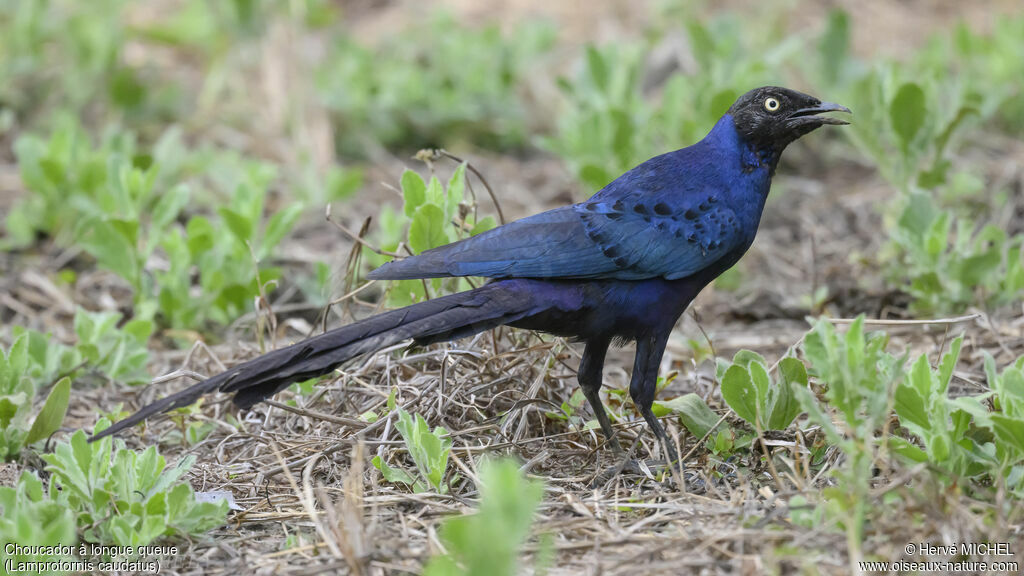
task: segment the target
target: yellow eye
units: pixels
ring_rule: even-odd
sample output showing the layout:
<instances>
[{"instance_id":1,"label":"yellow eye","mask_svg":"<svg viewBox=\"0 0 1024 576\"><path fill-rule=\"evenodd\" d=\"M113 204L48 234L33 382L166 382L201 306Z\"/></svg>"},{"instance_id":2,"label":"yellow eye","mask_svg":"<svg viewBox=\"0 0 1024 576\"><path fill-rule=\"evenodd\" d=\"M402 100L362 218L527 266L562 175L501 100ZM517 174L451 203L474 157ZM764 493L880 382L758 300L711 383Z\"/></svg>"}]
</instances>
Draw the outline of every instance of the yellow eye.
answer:
<instances>
[{"instance_id":1,"label":"yellow eye","mask_svg":"<svg viewBox=\"0 0 1024 576\"><path fill-rule=\"evenodd\" d=\"M770 112L774 112L778 110L780 106L780 104L778 100L774 98L768 97L764 102L764 106L766 110Z\"/></svg>"}]
</instances>

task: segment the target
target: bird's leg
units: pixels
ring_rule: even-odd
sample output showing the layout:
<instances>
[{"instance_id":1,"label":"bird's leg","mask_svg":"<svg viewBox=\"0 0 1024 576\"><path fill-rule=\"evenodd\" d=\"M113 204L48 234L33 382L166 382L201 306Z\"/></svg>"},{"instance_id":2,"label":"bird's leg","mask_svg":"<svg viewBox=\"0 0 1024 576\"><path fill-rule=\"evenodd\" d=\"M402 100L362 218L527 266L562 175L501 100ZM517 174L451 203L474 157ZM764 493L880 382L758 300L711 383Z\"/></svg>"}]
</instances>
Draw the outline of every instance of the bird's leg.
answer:
<instances>
[{"instance_id":1,"label":"bird's leg","mask_svg":"<svg viewBox=\"0 0 1024 576\"><path fill-rule=\"evenodd\" d=\"M653 413L652 408L656 390L658 370L667 343L669 331L649 337L637 339L636 357L630 385L630 394L635 404L650 427L661 443L670 466L674 466L678 459L676 451L663 427Z\"/></svg>"},{"instance_id":2,"label":"bird's leg","mask_svg":"<svg viewBox=\"0 0 1024 576\"><path fill-rule=\"evenodd\" d=\"M597 419L608 442L617 456L625 458L625 454L617 439L606 411L600 399L599 392L603 382L603 365L610 340L596 338L587 341L579 367L577 375L581 388Z\"/></svg>"}]
</instances>

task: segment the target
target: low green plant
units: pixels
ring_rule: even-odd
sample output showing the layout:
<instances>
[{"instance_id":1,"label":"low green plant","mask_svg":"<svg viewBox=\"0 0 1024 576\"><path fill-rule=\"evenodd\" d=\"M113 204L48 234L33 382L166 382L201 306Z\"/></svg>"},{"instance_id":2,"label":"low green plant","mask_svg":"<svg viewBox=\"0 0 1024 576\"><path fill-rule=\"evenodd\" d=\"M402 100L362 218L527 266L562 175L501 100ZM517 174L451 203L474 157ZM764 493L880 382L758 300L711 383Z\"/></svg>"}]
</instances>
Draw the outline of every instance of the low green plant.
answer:
<instances>
[{"instance_id":1,"label":"low green plant","mask_svg":"<svg viewBox=\"0 0 1024 576\"><path fill-rule=\"evenodd\" d=\"M50 384L59 374L67 375L76 380L89 376L95 376L107 381L111 380L130 385L148 383L151 379L146 367L148 360L147 344L153 330L153 321L137 318L122 323L122 314L110 311L92 312L79 308L74 315L74 328L77 341L71 346L52 341L49 336L17 326L12 331L15 339L24 335L28 342L28 353L31 360L26 370L31 379L39 385Z\"/></svg>"},{"instance_id":2,"label":"low green plant","mask_svg":"<svg viewBox=\"0 0 1024 576\"><path fill-rule=\"evenodd\" d=\"M296 194L305 204L313 206L322 206L330 203L348 200L360 190L364 183L364 171L357 167L333 165L328 168L325 174L321 175L310 162L298 177L298 183L295 189Z\"/></svg>"},{"instance_id":3,"label":"low green plant","mask_svg":"<svg viewBox=\"0 0 1024 576\"><path fill-rule=\"evenodd\" d=\"M16 326L12 329L13 341L8 353L0 350L0 459L9 459L18 455L24 447L46 438L61 426L68 404L71 380L79 381L88 375L132 385L150 381L146 366L148 359L147 343L152 327L152 322L139 319L131 320L118 327L121 315L115 312L90 312L78 308L73 323L78 342L71 346L51 341L50 336ZM48 395L37 411L35 400L39 392L52 385Z\"/></svg>"},{"instance_id":4,"label":"low green plant","mask_svg":"<svg viewBox=\"0 0 1024 576\"><path fill-rule=\"evenodd\" d=\"M650 149L661 144L652 142L648 135L641 133L644 127L653 126L651 106L643 99L640 89L643 61L646 51L641 45L626 45L588 46L584 56L584 64L573 80L561 79L560 87L567 101L565 113L559 115L556 126L556 134L544 141L545 146L566 161L576 176L587 188L588 193L596 192L615 177L649 156Z\"/></svg>"},{"instance_id":5,"label":"low green plant","mask_svg":"<svg viewBox=\"0 0 1024 576\"><path fill-rule=\"evenodd\" d=\"M64 574L59 570L47 570L37 571L18 567L23 563L37 563L41 566L51 565L56 562L72 560L71 554L62 554L60 548L51 548L55 553L37 555L33 554L13 553L16 549L9 548L8 543L28 547L45 547L74 546L77 542L77 533L74 513L66 505L51 484L49 489L44 489L42 482L35 473L25 470L15 486L0 486L0 541L5 545L0 548L0 566L4 566L5 573L30 572L38 574Z\"/></svg>"},{"instance_id":6,"label":"low green plant","mask_svg":"<svg viewBox=\"0 0 1024 576\"><path fill-rule=\"evenodd\" d=\"M919 71L892 65L878 67L855 83L846 97L851 108L857 110L857 119L849 132L860 149L876 163L882 175L904 193L917 189L932 189L946 183L952 164L948 156L951 144L967 125L968 121L976 121L990 115L992 111L977 93L963 90L947 81L921 75Z\"/></svg>"},{"instance_id":7,"label":"low green plant","mask_svg":"<svg viewBox=\"0 0 1024 576\"><path fill-rule=\"evenodd\" d=\"M989 387L993 393L995 410L991 417L991 425L996 436L1002 440L1005 447L1013 451L1009 456L1017 461L1024 457L1024 423L1024 357L1019 358L1001 373L997 372L994 359L986 352L984 365Z\"/></svg>"},{"instance_id":8,"label":"low green plant","mask_svg":"<svg viewBox=\"0 0 1024 576\"><path fill-rule=\"evenodd\" d=\"M34 401L37 394L37 386L31 377L30 367L29 338L23 334L14 341L9 351L0 350L0 460L7 460L18 456L24 447L47 438L61 426L66 412L70 396L70 380L65 377L55 384L37 413L34 409Z\"/></svg>"},{"instance_id":9,"label":"low green plant","mask_svg":"<svg viewBox=\"0 0 1024 576\"><path fill-rule=\"evenodd\" d=\"M905 379L896 388L894 408L902 426L912 433L920 441L920 446L896 436L890 440L891 450L913 462L928 462L936 469L942 471L951 483L989 472L993 468L997 468L999 463L986 445L988 441L978 435L979 429L972 425L973 413L991 423L990 416L978 397L965 397L950 399L948 389L960 353L962 338L956 338L951 345L950 351L944 355L937 370L932 369L926 355L921 355L910 368Z\"/></svg>"},{"instance_id":10,"label":"low green plant","mask_svg":"<svg viewBox=\"0 0 1024 576\"><path fill-rule=\"evenodd\" d=\"M815 320L812 330L805 336L802 347L804 358L809 362L810 372L822 388L825 405L820 402L811 388L792 386L793 390L810 423L820 427L828 443L839 448L845 456L842 465L833 471L837 484L824 490L828 515L845 528L851 557L858 558L867 514L872 503L871 482L876 461L886 448L888 436L877 432L886 427L894 400L895 390L903 375L904 358L899 359L886 352L888 337L883 333L865 334L863 330L864 317L860 316L849 327L845 335L839 335L827 319ZM831 414L833 410L838 418L838 427Z\"/></svg>"},{"instance_id":11,"label":"low green plant","mask_svg":"<svg viewBox=\"0 0 1024 576\"><path fill-rule=\"evenodd\" d=\"M802 361L792 357L782 358L779 363L780 381L773 382L764 358L758 354L747 350L741 350L735 354L731 365L718 365L722 397L734 412L758 431L786 429L802 413L793 388L799 386L805 388L809 385L807 373Z\"/></svg>"},{"instance_id":12,"label":"low green plant","mask_svg":"<svg viewBox=\"0 0 1024 576\"><path fill-rule=\"evenodd\" d=\"M455 171L445 187L434 174L427 182L416 172L406 169L401 178L401 189L404 201L402 211L397 213L385 205L381 212L379 232L372 237L382 250L392 253L403 253L406 249L414 254L492 229L497 223L491 215L478 218L472 201L466 198L466 164L461 164ZM467 279L401 280L391 283L387 301L391 307L405 306L426 298L428 286L432 296L469 289L470 285ZM365 248L363 255L372 268L380 266L391 258Z\"/></svg>"},{"instance_id":13,"label":"low green plant","mask_svg":"<svg viewBox=\"0 0 1024 576\"><path fill-rule=\"evenodd\" d=\"M954 399L954 406L971 413L977 426L987 429L993 436L994 452L988 453L999 465L999 473L1004 477L1007 488L1018 498L1024 498L1024 357L1019 358L1011 365L1005 368L1001 373L997 371L995 362L990 354L985 353L984 367L991 394L992 411L983 402L987 395Z\"/></svg>"},{"instance_id":14,"label":"low green plant","mask_svg":"<svg viewBox=\"0 0 1024 576\"><path fill-rule=\"evenodd\" d=\"M163 235L177 218L189 199L188 189L183 186L172 188L161 195L156 192L154 185L158 167L153 166L143 169L115 160L109 165L108 180L103 188L102 202L94 206L76 206L75 242L96 259L98 265L117 274L133 288L136 306L147 305L153 291L152 278L146 272L147 263L161 243Z\"/></svg>"},{"instance_id":15,"label":"low green plant","mask_svg":"<svg viewBox=\"0 0 1024 576\"><path fill-rule=\"evenodd\" d=\"M891 241L882 256L891 280L906 289L914 299L914 309L921 313L956 312L971 304L998 305L1016 300L1024 286L1020 256L1020 241L989 225L977 231L970 208L980 202L985 183L970 184L971 174L953 162L959 148L972 128L983 126L989 131L992 118L1024 117L1019 101L1024 85L1021 75L1010 72L1014 64L1024 65L1024 51L1013 35L1024 27L1024 18L1004 20L991 34L978 35L961 24L953 34L940 34L903 62L888 61L860 62L851 56L848 15L834 11L819 44L820 66L815 76L856 113L850 130L842 131L900 193L884 206L883 219Z\"/></svg>"},{"instance_id":16,"label":"low green plant","mask_svg":"<svg viewBox=\"0 0 1024 576\"><path fill-rule=\"evenodd\" d=\"M659 417L673 412L677 413L686 430L697 439L707 438L704 445L708 451L720 457L727 457L739 450L745 450L751 446L756 436L745 431L734 428L726 422L719 423L720 418L698 394L689 393L663 402L655 401L653 409L655 414Z\"/></svg>"},{"instance_id":17,"label":"low green plant","mask_svg":"<svg viewBox=\"0 0 1024 576\"><path fill-rule=\"evenodd\" d=\"M1007 93L1022 85L1018 77L1011 82L992 82L992 78L965 81L965 74L950 71L965 66L970 58L956 50L937 55L938 47L949 45L949 34L936 35L928 48L912 55L908 62L899 62L880 59L869 63L858 61L850 48L849 18L845 12L838 10L832 12L818 45L819 58L810 73L834 98L854 110L855 119L850 128L841 132L851 138L859 150L876 163L881 174L901 192L935 188L946 183L952 166L951 155L967 128L991 118L1005 101ZM978 41L965 27L959 31Z\"/></svg>"},{"instance_id":18,"label":"low green plant","mask_svg":"<svg viewBox=\"0 0 1024 576\"><path fill-rule=\"evenodd\" d=\"M154 328L153 321L139 318L129 320L120 325L123 316L117 312L89 312L80 308L76 313L74 321L75 332L78 339L73 347L92 372L97 372L107 379L131 385L150 383L151 377L146 367L149 357L147 344Z\"/></svg>"},{"instance_id":19,"label":"low green plant","mask_svg":"<svg viewBox=\"0 0 1024 576\"><path fill-rule=\"evenodd\" d=\"M527 479L514 460L506 459L495 462L487 461L480 466L480 509L474 514L446 520L440 530L440 537L448 553L432 557L424 569L426 576L467 576L485 574L496 576L512 576L520 571L519 553L525 541L529 536L534 514L543 496L543 482ZM544 566L538 566L538 571L542 571Z\"/></svg>"},{"instance_id":20,"label":"low green plant","mask_svg":"<svg viewBox=\"0 0 1024 576\"><path fill-rule=\"evenodd\" d=\"M126 448L122 440L108 437L90 444L80 429L66 442L58 443L53 453L43 455L53 485L60 489L85 541L123 546L143 546L161 538L197 536L223 523L228 509L227 501L199 502L190 484L178 481L193 465L195 456L183 457L174 467L167 468L164 458L153 445L140 453ZM100 432L111 424L104 418L97 423L94 431Z\"/></svg>"},{"instance_id":21,"label":"low green plant","mask_svg":"<svg viewBox=\"0 0 1024 576\"><path fill-rule=\"evenodd\" d=\"M46 139L30 134L20 136L15 143L14 149L22 182L29 193L11 208L5 221L4 246L25 246L33 242L38 234L53 238L59 245L68 246L77 240L76 232L83 228L81 215L99 216L109 209L119 214L125 211L139 212L155 199L151 196L141 196L139 186L126 190L120 173L132 167L134 144L132 137L109 132L97 141L90 137L75 119L63 115ZM110 170L110 164L116 160L118 169Z\"/></svg>"},{"instance_id":22,"label":"low green plant","mask_svg":"<svg viewBox=\"0 0 1024 576\"><path fill-rule=\"evenodd\" d=\"M645 90L644 66L652 46L646 43L614 44L587 47L581 67L573 78L562 78L560 85L566 101L564 111L558 115L555 135L542 141L545 147L562 157L590 195L605 186L615 177L652 156L691 145L702 138L739 95L757 85L776 83L782 67L799 49L800 39L780 40L774 31L767 37L754 33L737 18L722 17L705 23L693 17L685 20L686 35L696 62L694 72L672 74L665 82L657 98L649 98Z\"/></svg>"},{"instance_id":23,"label":"low green plant","mask_svg":"<svg viewBox=\"0 0 1024 576\"><path fill-rule=\"evenodd\" d=\"M277 246L295 224L303 209L300 203L292 204L264 219L268 187L275 176L271 166L256 162L246 162L227 202L217 208L216 216L194 215L182 226L171 227L161 238L160 245L169 260L167 270L154 270L153 275L160 318L166 326L193 329L213 324L225 325L252 307L252 301L267 285L280 277L280 270L263 264L273 256Z\"/></svg>"},{"instance_id":24,"label":"low green plant","mask_svg":"<svg viewBox=\"0 0 1024 576\"><path fill-rule=\"evenodd\" d=\"M28 350L29 360L25 373L34 384L37 390L41 387L56 382L59 376L74 376L83 368L81 354L73 347L54 341L50 335L42 333L19 326L14 326L11 331L12 335L11 339L12 343L24 335L28 341Z\"/></svg>"},{"instance_id":25,"label":"low green plant","mask_svg":"<svg viewBox=\"0 0 1024 576\"><path fill-rule=\"evenodd\" d=\"M369 48L348 37L336 37L329 54L316 75L321 99L333 113L339 147L347 154L365 156L368 148L379 146L412 149L443 146L466 140L490 147L518 147L525 143L528 120L520 89L538 60L552 45L553 35L550 27L536 23L524 23L506 34L495 24L472 28L462 25L449 16L439 15L391 36L377 46Z\"/></svg>"},{"instance_id":26,"label":"low green plant","mask_svg":"<svg viewBox=\"0 0 1024 576\"><path fill-rule=\"evenodd\" d=\"M70 0L41 0L37 2L0 2L0 36L5 39L0 66L0 110L8 110L24 123L47 122L47 111L66 110L77 114L89 108L91 113L103 116L123 116L138 113L146 107L153 80L144 81L142 69L128 63L124 57L124 47L128 36L123 18L125 0L100 0L87 7Z\"/></svg>"},{"instance_id":27,"label":"low green plant","mask_svg":"<svg viewBox=\"0 0 1024 576\"><path fill-rule=\"evenodd\" d=\"M915 64L921 68L937 70L959 79L962 84L982 93L984 98L991 103L997 123L995 127L1019 135L1024 128L1024 103L1021 98L1024 81L1017 72L1024 67L1024 48L1018 40L1024 33L1024 17L1013 15L999 18L991 29L984 33L975 32L964 22L960 22L952 31L932 37L924 48L916 55Z\"/></svg>"},{"instance_id":28,"label":"low green plant","mask_svg":"<svg viewBox=\"0 0 1024 576\"><path fill-rule=\"evenodd\" d=\"M416 475L411 474L406 470L389 466L379 455L373 458L372 463L381 473L387 481L405 484L420 492L430 489L442 494L447 493L447 485L445 481L445 474L452 442L447 430L439 426L432 430L420 414L412 415L402 409L391 406L391 410L396 414L395 426L403 438L407 450L415 465ZM389 398L389 402L393 402L393 398Z\"/></svg>"},{"instance_id":29,"label":"low green plant","mask_svg":"<svg viewBox=\"0 0 1024 576\"><path fill-rule=\"evenodd\" d=\"M251 99L248 94L235 89L234 76L252 69L253 45L259 42L271 19L292 11L301 12L307 17L294 19L305 27L321 26L333 17L333 5L318 0L284 3L258 1L214 2L191 0L175 3L157 17L140 17L135 3L124 0L97 0L86 5L72 0L42 0L30 2L0 2L0 36L5 40L0 59L0 116L15 118L19 126L47 127L56 111L88 118L98 126L114 124L150 133L178 119L203 117L213 104L219 104L223 116L237 115ZM183 64L198 72L202 82L182 82L179 73L166 73L168 66L156 63L151 56L156 51L176 60L174 68L181 69ZM192 86L201 87L196 95L189 92Z\"/></svg>"},{"instance_id":30,"label":"low green plant","mask_svg":"<svg viewBox=\"0 0 1024 576\"><path fill-rule=\"evenodd\" d=\"M961 311L972 304L990 308L1017 302L1024 293L1024 261L1021 253L1024 237L1010 236L996 226L986 225L977 231L967 218L957 218L952 211L938 209L932 197L923 193L912 193L890 236L888 274L891 279L903 286L914 299L912 306L917 313L926 314Z\"/></svg>"},{"instance_id":31,"label":"low green plant","mask_svg":"<svg viewBox=\"0 0 1024 576\"><path fill-rule=\"evenodd\" d=\"M779 364L780 379L773 382L763 356L748 350L741 350L735 354L732 362L718 361L717 378L720 383L722 397L733 412L753 427L758 435L768 430L782 430L788 428L802 411L793 388L809 386L807 373L802 361L792 357L783 358ZM714 454L725 457L739 450L749 448L757 436L742 430L735 429L725 422L719 423L720 418L699 395L691 393L663 402L655 402L655 414L660 415L676 412L689 433L699 439L707 436L706 448Z\"/></svg>"},{"instance_id":32,"label":"low green plant","mask_svg":"<svg viewBox=\"0 0 1024 576\"><path fill-rule=\"evenodd\" d=\"M130 135L103 139L97 147L78 124L69 120L53 132L47 140L32 136L21 137L16 146L22 177L30 194L13 209L6 222L7 245L26 245L40 233L54 239L58 244L79 246L96 259L97 264L121 277L133 289L136 319L154 319L163 327L192 330L229 323L251 307L252 299L281 274L277 269L264 265L301 215L303 203L292 203L265 219L268 190L277 173L271 166L226 152L207 153L218 159L214 166L185 153L174 130L169 132L146 154L139 154ZM194 184L226 192L223 201L212 202L215 215L195 214L186 218L185 210L195 195L191 191ZM347 193L353 184L341 175L338 193ZM142 324L134 323L130 331L143 333ZM157 254L166 258L166 265L156 265ZM207 195L198 195L208 204Z\"/></svg>"}]
</instances>

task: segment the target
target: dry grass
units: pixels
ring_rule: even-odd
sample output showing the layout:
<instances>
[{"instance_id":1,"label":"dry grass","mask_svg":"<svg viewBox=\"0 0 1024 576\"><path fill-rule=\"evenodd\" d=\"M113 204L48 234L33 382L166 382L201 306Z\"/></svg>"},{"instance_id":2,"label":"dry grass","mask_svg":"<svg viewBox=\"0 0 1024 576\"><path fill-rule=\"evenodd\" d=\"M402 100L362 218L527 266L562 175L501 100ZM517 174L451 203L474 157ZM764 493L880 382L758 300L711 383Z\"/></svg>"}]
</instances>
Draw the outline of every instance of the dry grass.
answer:
<instances>
[{"instance_id":1,"label":"dry grass","mask_svg":"<svg viewBox=\"0 0 1024 576\"><path fill-rule=\"evenodd\" d=\"M721 461L670 417L664 421L686 455L685 489L657 471L628 472L594 483L597 475L617 463L599 435L547 417L574 391L576 351L560 340L543 341L528 333L504 329L450 345L407 350L395 346L345 369L304 398L288 392L244 415L237 429L222 423L230 403L207 404L203 417L219 424L214 432L197 446L166 442L176 425L166 420L150 423L142 433L126 438L131 448L157 443L169 458L190 453L198 458L190 480L198 491L228 491L241 509L230 516L228 525L187 546L169 574L227 574L243 566L257 574L309 574L338 572L356 574L417 573L429 556L443 549L436 532L444 518L472 510L476 497L476 466L485 454L517 456L529 476L545 481L546 491L523 562L528 567L537 553L553 553L550 574L569 574L788 573L799 568L830 575L850 572L844 533L828 523L808 528L791 524L787 501L797 493L818 501L842 455L827 448L823 461L811 467L809 449L824 442L812 428L804 434L772 433L765 439L772 463L756 448ZM981 519L992 511L955 493L928 493L927 470L880 462L875 484L875 520L867 532L865 549L882 558L899 559L906 542L1014 541L1023 520L1019 512L994 524ZM395 390L400 406L452 431L453 445L447 477L449 494L414 493L386 482L368 462L374 454L395 466L413 467L389 417L368 424L355 416L384 408L389 390ZM979 318L967 324L968 341L954 387L975 392L982 381L979 351L1007 347L1012 354L1024 353L1024 339L991 332ZM683 372L661 396L669 397L685 391L700 391L721 414L726 412L708 375L711 365L668 361ZM641 457L660 456L656 441L630 407L618 407L630 419L616 425L623 442ZM241 359L234 344L217 349L233 355L218 360L205 353L192 354L183 365L178 352L163 354L166 365L208 374ZM897 347L933 350L948 338L945 329L929 335L921 326L889 327ZM122 398L119 391L106 387L89 390L73 407L84 423ZM187 383L184 378L126 395L136 407ZM608 380L624 386L626 371L614 367ZM766 333L762 322L745 325L747 336ZM721 355L734 348L728 337L715 341ZM887 503L884 494L896 491L902 497ZM754 350L774 348L769 337Z\"/></svg>"}]
</instances>

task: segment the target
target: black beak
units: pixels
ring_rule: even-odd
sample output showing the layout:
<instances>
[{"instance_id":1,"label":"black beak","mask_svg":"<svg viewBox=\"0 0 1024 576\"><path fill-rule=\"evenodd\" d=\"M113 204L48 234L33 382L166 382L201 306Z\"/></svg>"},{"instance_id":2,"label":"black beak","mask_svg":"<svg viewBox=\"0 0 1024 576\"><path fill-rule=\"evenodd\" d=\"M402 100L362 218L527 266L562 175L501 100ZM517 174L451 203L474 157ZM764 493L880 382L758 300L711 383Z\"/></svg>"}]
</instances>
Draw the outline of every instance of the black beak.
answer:
<instances>
[{"instance_id":1,"label":"black beak","mask_svg":"<svg viewBox=\"0 0 1024 576\"><path fill-rule=\"evenodd\" d=\"M852 113L847 107L837 104L829 102L821 102L816 105L799 109L790 114L787 119L787 124L792 128L810 124L816 126L827 124L836 125L845 125L850 123L841 119L828 116L819 116L819 114L830 112L839 112Z\"/></svg>"}]
</instances>

